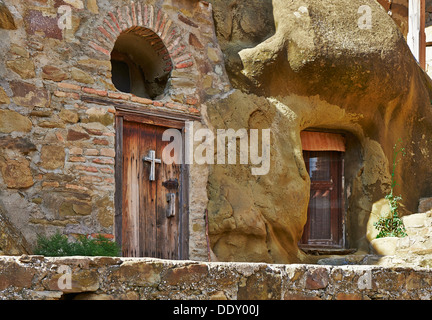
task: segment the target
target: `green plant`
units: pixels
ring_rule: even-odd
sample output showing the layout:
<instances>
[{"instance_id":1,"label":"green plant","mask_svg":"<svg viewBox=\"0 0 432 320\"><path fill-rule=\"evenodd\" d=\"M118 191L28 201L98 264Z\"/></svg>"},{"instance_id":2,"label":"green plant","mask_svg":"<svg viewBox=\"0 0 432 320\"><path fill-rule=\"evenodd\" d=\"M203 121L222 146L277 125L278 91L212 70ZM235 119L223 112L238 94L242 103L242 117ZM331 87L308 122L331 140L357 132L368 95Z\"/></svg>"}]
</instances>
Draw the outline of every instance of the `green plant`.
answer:
<instances>
[{"instance_id":1,"label":"green plant","mask_svg":"<svg viewBox=\"0 0 432 320\"><path fill-rule=\"evenodd\" d=\"M397 184L395 180L395 174L397 163L401 160L397 158L401 152L402 156L406 155L405 148L399 147L397 142L393 148L393 159L391 179L391 186L390 193L384 197L389 201L390 211L388 215L383 217L380 217L378 221L374 223L375 228L379 231L377 238L388 237L403 237L407 236L406 230L400 217L398 213L399 203L403 197L394 195L394 189ZM400 138L398 142L401 142Z\"/></svg>"},{"instance_id":2,"label":"green plant","mask_svg":"<svg viewBox=\"0 0 432 320\"><path fill-rule=\"evenodd\" d=\"M57 233L50 237L39 235L37 239L37 244L34 253L39 255L50 256L120 256L120 248L118 244L101 235L94 238L82 235L78 237L77 242L69 242L66 236L59 233Z\"/></svg>"}]
</instances>

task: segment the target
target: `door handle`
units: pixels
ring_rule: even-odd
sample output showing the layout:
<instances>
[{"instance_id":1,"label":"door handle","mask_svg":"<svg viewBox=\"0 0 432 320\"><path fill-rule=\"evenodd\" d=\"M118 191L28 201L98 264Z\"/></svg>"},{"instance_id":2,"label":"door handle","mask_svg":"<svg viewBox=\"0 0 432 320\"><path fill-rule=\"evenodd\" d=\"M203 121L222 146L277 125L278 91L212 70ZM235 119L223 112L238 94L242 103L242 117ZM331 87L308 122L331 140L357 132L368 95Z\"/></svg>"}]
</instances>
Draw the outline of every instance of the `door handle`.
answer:
<instances>
[{"instance_id":1,"label":"door handle","mask_svg":"<svg viewBox=\"0 0 432 320\"><path fill-rule=\"evenodd\" d=\"M167 193L166 196L166 198L168 205L166 213L167 218L170 218L175 216L175 212L176 194L174 193Z\"/></svg>"}]
</instances>

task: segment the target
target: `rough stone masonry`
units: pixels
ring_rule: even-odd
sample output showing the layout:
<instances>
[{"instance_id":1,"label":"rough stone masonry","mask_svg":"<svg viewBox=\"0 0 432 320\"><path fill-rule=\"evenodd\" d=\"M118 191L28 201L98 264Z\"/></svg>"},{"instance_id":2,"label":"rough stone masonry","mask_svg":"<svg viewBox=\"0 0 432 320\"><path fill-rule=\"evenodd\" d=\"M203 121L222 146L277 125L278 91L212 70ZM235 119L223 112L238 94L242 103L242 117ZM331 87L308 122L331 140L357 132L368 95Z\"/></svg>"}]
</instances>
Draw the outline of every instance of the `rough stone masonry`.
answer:
<instances>
[{"instance_id":1,"label":"rough stone masonry","mask_svg":"<svg viewBox=\"0 0 432 320\"><path fill-rule=\"evenodd\" d=\"M408 300L431 299L432 275L428 269L416 267L391 267L364 265L360 266L298 265L277 265L258 263L208 263L188 261L176 261L142 258L77 257L52 258L24 255L20 257L0 257L0 299L53 300L63 299L132 300L144 299L149 300L273 300L340 300L401 299Z\"/></svg>"},{"instance_id":2,"label":"rough stone masonry","mask_svg":"<svg viewBox=\"0 0 432 320\"><path fill-rule=\"evenodd\" d=\"M376 0L340 1L297 0L289 2L277 0L239 2L226 0L196 1L31 0L27 1L0 0L0 75L0 208L4 246L0 248L3 254L31 253L38 233L49 235L58 231L72 238L81 234L102 234L114 238L115 194L115 140L117 132L114 122L119 104L154 112L201 117L195 126L216 129L271 129L272 135L270 173L262 177L251 176L248 166L192 166L189 175L189 259L205 261L211 252L215 260L278 263L308 262L309 257L297 247L307 216L310 182L302 156L301 131L312 128L341 131L350 137L347 147L350 162L346 177L345 224L348 245L362 255L370 251L367 234L373 212L389 190L391 181L390 167L393 144L401 138L409 155L399 162L395 177L399 184L396 190L404 199L405 214L415 213L420 198L430 196L432 179L430 150L432 117L430 108L431 80L414 60L399 26ZM112 81L111 53L119 36L134 32L153 37L150 44L163 65L163 70L171 73L162 97L150 99L117 90ZM371 30L358 28L358 7L368 5L373 13ZM204 218L208 209L208 226Z\"/></svg>"}]
</instances>

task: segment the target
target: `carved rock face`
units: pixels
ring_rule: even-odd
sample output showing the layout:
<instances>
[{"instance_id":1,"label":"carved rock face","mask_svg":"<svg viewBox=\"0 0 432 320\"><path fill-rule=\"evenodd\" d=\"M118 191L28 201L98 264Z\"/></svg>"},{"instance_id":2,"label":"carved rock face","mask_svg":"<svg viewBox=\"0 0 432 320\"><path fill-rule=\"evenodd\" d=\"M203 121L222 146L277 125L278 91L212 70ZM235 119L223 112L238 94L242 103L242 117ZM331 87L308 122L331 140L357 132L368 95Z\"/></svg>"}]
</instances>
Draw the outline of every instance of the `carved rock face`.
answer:
<instances>
[{"instance_id":1,"label":"carved rock face","mask_svg":"<svg viewBox=\"0 0 432 320\"><path fill-rule=\"evenodd\" d=\"M405 208L410 212L415 212L420 197L430 195L431 169L429 150L432 115L430 109L431 82L413 58L402 34L383 8L375 1L366 1L372 12L371 29L359 28L358 22L362 15L357 9L366 2L356 0L349 3L340 0L322 1L317 0L273 1L253 1L247 6L233 1L213 0L218 38L225 54L227 71L236 90L226 98L209 104L208 113L211 126L218 129L271 128L271 165L269 174L262 176L252 176L248 167L239 165L213 166L210 173L208 189L209 203L209 219L211 247L220 261L258 261L286 263L308 260L297 247L306 221L310 181L303 162L300 132L308 128L340 131L349 134L351 146L347 153L351 168L345 172L346 187L345 220L348 246L366 252L369 246L366 231L373 204L383 198L389 190L393 147L399 138L409 154L398 163L395 178L399 185L395 192L402 195Z\"/></svg>"}]
</instances>

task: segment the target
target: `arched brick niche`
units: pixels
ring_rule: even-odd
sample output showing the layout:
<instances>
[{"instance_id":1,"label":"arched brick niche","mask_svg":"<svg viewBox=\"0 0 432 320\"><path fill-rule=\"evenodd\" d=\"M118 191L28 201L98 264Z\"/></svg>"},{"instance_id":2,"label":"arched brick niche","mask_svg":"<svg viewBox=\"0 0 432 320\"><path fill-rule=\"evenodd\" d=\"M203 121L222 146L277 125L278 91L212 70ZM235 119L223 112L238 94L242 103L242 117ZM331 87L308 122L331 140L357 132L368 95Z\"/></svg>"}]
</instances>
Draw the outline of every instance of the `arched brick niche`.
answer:
<instances>
[{"instance_id":1,"label":"arched brick niche","mask_svg":"<svg viewBox=\"0 0 432 320\"><path fill-rule=\"evenodd\" d=\"M141 38L149 43L160 58L164 61L163 70L170 73L177 71L176 78L180 80L183 76L187 82L189 79L190 75L198 73L194 57L189 51L188 44L183 38L184 33L180 27L161 9L148 3L131 1L130 4L120 7L115 10L111 11L96 24L95 37L87 43L90 50L89 55L95 55L99 58L102 55L104 59L110 60L117 41L127 35L133 35ZM165 89L164 100L169 100L173 92L179 88L173 87L170 81L167 81L167 86ZM197 89L195 89L188 95L198 98ZM159 94L158 98L162 98Z\"/></svg>"},{"instance_id":2,"label":"arched brick niche","mask_svg":"<svg viewBox=\"0 0 432 320\"><path fill-rule=\"evenodd\" d=\"M148 98L157 100L161 98L166 94L168 81L172 67L172 61L166 47L160 37L151 30L143 27L135 27L122 32L116 40L114 48L111 53L111 63L112 67L111 74L112 81L115 87L119 90L126 93L130 93L143 98Z\"/></svg>"}]
</instances>

